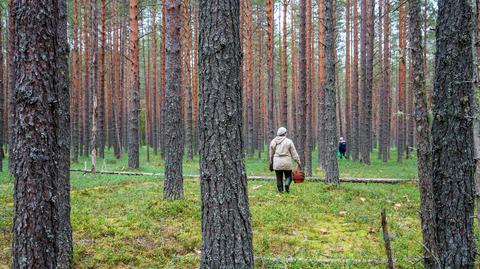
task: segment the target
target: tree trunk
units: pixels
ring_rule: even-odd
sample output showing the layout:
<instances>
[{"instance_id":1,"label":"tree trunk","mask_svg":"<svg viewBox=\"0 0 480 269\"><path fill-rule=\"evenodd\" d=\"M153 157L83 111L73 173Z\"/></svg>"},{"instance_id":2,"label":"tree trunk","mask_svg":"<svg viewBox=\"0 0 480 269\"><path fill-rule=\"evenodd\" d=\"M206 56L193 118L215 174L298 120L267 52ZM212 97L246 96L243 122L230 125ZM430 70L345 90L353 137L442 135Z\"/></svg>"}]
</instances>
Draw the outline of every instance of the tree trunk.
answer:
<instances>
[{"instance_id":1,"label":"tree trunk","mask_svg":"<svg viewBox=\"0 0 480 269\"><path fill-rule=\"evenodd\" d=\"M298 140L298 133L297 126L298 122L297 109L297 102L298 80L298 58L296 45L297 41L297 32L295 22L295 16L296 18L295 9L295 5L292 1L291 6L290 18L291 20L290 25L291 45L290 43L291 59L291 106L290 104L292 122L291 135L295 142L299 141Z\"/></svg>"},{"instance_id":2,"label":"tree trunk","mask_svg":"<svg viewBox=\"0 0 480 269\"><path fill-rule=\"evenodd\" d=\"M13 98L15 103L13 133L15 137L13 165L14 186L13 255L13 268L70 268L73 249L72 232L70 221L69 173L70 127L69 108L67 21L66 1L50 0L48 3L14 1L15 14L14 25L17 34L14 41L15 55L14 63L16 70L24 70L15 74L15 92ZM33 50L20 50L30 46L35 46Z\"/></svg>"},{"instance_id":3,"label":"tree trunk","mask_svg":"<svg viewBox=\"0 0 480 269\"><path fill-rule=\"evenodd\" d=\"M182 110L181 108L182 100L181 76L182 72L180 44L180 30L182 25L181 0L167 0L166 5L167 12L166 47L166 64L168 68L166 72L165 129L165 143L169 146L165 148L165 168L164 199L170 200L183 198L184 193L183 188L182 164L184 147L183 135Z\"/></svg>"},{"instance_id":4,"label":"tree trunk","mask_svg":"<svg viewBox=\"0 0 480 269\"><path fill-rule=\"evenodd\" d=\"M383 52L382 81L381 98L382 102L380 103L381 107L380 134L380 143L382 146L380 153L384 162L387 162L389 158L390 138L390 124L391 120L390 115L391 106L390 105L391 101L390 94L390 45L389 41L390 35L390 4L389 0L385 0L384 23L384 31Z\"/></svg>"},{"instance_id":5,"label":"tree trunk","mask_svg":"<svg viewBox=\"0 0 480 269\"><path fill-rule=\"evenodd\" d=\"M419 185L421 200L420 206L424 251L424 264L425 268L435 268L435 263L434 259L435 251L435 219L432 180L431 129L428 116L428 104L424 71L424 66L422 42L421 15L421 11L420 0L409 0L409 21L411 56L412 73L413 81L412 86L409 90L415 93L415 104L414 113L417 129L416 133L417 141L417 153L418 165Z\"/></svg>"},{"instance_id":6,"label":"tree trunk","mask_svg":"<svg viewBox=\"0 0 480 269\"><path fill-rule=\"evenodd\" d=\"M406 28L406 4L399 6L399 49L400 53L399 57L398 86L398 106L396 116L397 114L397 161L400 162L402 161L405 150L405 140L406 131L405 129L406 125L405 121L406 107L405 101L406 77Z\"/></svg>"},{"instance_id":7,"label":"tree trunk","mask_svg":"<svg viewBox=\"0 0 480 269\"><path fill-rule=\"evenodd\" d=\"M184 34L184 44L183 48L184 54L184 67L185 69L183 73L185 77L183 80L186 99L186 114L185 139L187 151L187 156L189 160L193 160L194 151L193 144L194 137L193 136L193 102L191 76L191 31L190 22L189 1L185 0L183 2Z\"/></svg>"},{"instance_id":8,"label":"tree trunk","mask_svg":"<svg viewBox=\"0 0 480 269\"><path fill-rule=\"evenodd\" d=\"M268 86L267 84L268 92L268 130L267 137L271 140L275 135L275 121L274 117L275 101L275 91L274 78L275 74L274 61L274 6L274 0L266 0L267 26L267 60Z\"/></svg>"},{"instance_id":9,"label":"tree trunk","mask_svg":"<svg viewBox=\"0 0 480 269\"><path fill-rule=\"evenodd\" d=\"M129 168L138 169L139 167L139 117L140 109L139 86L139 44L138 21L138 0L131 0L130 3L130 55L130 74L131 76L129 114L129 127L128 150L128 164Z\"/></svg>"},{"instance_id":10,"label":"tree trunk","mask_svg":"<svg viewBox=\"0 0 480 269\"><path fill-rule=\"evenodd\" d=\"M312 90L313 86L312 73L312 61L311 57L306 57L306 101L305 105L306 113L305 115L306 119L306 132L305 155L305 159L303 163L307 177L312 175L312 144L313 140L312 119ZM312 27L313 29L312 20L312 0L306 0L306 55L314 55L312 48Z\"/></svg>"},{"instance_id":11,"label":"tree trunk","mask_svg":"<svg viewBox=\"0 0 480 269\"><path fill-rule=\"evenodd\" d=\"M334 0L324 0L325 20L325 44L326 66L325 95L325 113L324 117L325 121L326 160L325 166L326 176L326 182L330 184L337 185L339 184L339 173L337 159L337 140L336 117L336 79L335 73L336 68L335 57L334 57L336 48L335 45L335 29L336 25L335 20Z\"/></svg>"},{"instance_id":12,"label":"tree trunk","mask_svg":"<svg viewBox=\"0 0 480 269\"><path fill-rule=\"evenodd\" d=\"M165 98L166 88L166 26L167 28L166 21L166 0L162 0L162 14L161 37L161 49L160 47L161 53L161 90L160 103L161 107L160 112L160 127L163 131L166 127L165 124L166 102ZM165 140L165 135L159 135L159 141L161 152L162 157L165 157L165 151L166 147Z\"/></svg>"},{"instance_id":13,"label":"tree trunk","mask_svg":"<svg viewBox=\"0 0 480 269\"><path fill-rule=\"evenodd\" d=\"M120 85L121 81L120 62L119 39L119 13L118 0L113 0L114 6L113 29L114 33L113 40L113 60L114 64L113 67L112 94L112 98L111 102L112 106L113 122L115 135L114 140L114 155L118 160L121 156L121 148L122 150L121 137L122 133L121 132L122 128L121 117L122 117L120 108L121 98L121 87Z\"/></svg>"},{"instance_id":14,"label":"tree trunk","mask_svg":"<svg viewBox=\"0 0 480 269\"><path fill-rule=\"evenodd\" d=\"M436 34L436 44L437 44L433 101L432 152L432 178L435 206L436 249L440 268L474 268L475 259L474 214L473 184L475 170L473 136L474 91L473 86L475 68L473 59L474 43L474 19L471 1L465 0L460 1L440 0L438 4L438 12Z\"/></svg>"},{"instance_id":15,"label":"tree trunk","mask_svg":"<svg viewBox=\"0 0 480 269\"><path fill-rule=\"evenodd\" d=\"M89 156L90 152L89 149L89 145L91 141L90 136L91 129L91 125L90 118L91 118L90 107L91 95L90 97L91 85L90 70L85 69L84 80L84 95L83 99L84 103L83 108L83 143L82 147L84 156ZM84 66L89 68L90 64L90 52L91 48L90 33L90 24L89 17L91 7L88 0L84 0Z\"/></svg>"},{"instance_id":16,"label":"tree trunk","mask_svg":"<svg viewBox=\"0 0 480 269\"><path fill-rule=\"evenodd\" d=\"M91 149L92 171L94 175L96 170L97 146L97 135L98 105L98 66L98 5L97 0L93 0L90 4L91 4L92 12L91 24L92 30L92 44L90 48L92 49L92 60L90 69L92 73L91 94L92 92L92 114L91 145Z\"/></svg>"},{"instance_id":17,"label":"tree trunk","mask_svg":"<svg viewBox=\"0 0 480 269\"><path fill-rule=\"evenodd\" d=\"M359 145L360 141L359 136L359 81L358 58L358 5L357 0L353 0L353 11L354 15L353 22L353 53L354 55L353 60L352 87L351 100L352 98L352 130L351 137L349 142L350 154L353 160L356 161L359 159Z\"/></svg>"},{"instance_id":18,"label":"tree trunk","mask_svg":"<svg viewBox=\"0 0 480 269\"><path fill-rule=\"evenodd\" d=\"M306 57L307 42L306 37L306 0L300 0L299 4L300 8L299 21L300 21L299 28L299 74L298 103L298 107L297 111L299 120L298 125L298 134L299 132L298 141L298 151L300 159L302 164L305 163L306 155L308 149L306 147L306 127L306 103L307 81L307 72L306 68L307 64Z\"/></svg>"},{"instance_id":19,"label":"tree trunk","mask_svg":"<svg viewBox=\"0 0 480 269\"><path fill-rule=\"evenodd\" d=\"M5 134L4 133L4 116L3 118L4 112L4 68L3 39L3 13L1 9L0 12L0 25L0 171L3 171L3 163L4 153L3 149L4 139Z\"/></svg>"},{"instance_id":20,"label":"tree trunk","mask_svg":"<svg viewBox=\"0 0 480 269\"><path fill-rule=\"evenodd\" d=\"M259 63L259 76L258 80L259 96L259 111L257 120L260 127L259 130L259 134L257 147L258 153L258 158L261 159L261 155L262 153L266 134L265 129L266 129L265 118L265 105L266 101L264 81L264 53L263 46L264 32L263 23L260 23L258 34L258 41ZM259 22L263 22L262 10L259 8L258 14L258 18Z\"/></svg>"},{"instance_id":21,"label":"tree trunk","mask_svg":"<svg viewBox=\"0 0 480 269\"><path fill-rule=\"evenodd\" d=\"M252 233L248 201L246 175L242 150L243 140L241 136L242 127L241 62L241 52L239 32L239 1L214 1L200 0L199 36L200 96L199 130L200 136L200 157L202 204L202 247L201 268L253 268L254 260L253 256ZM221 44L216 40L223 40Z\"/></svg>"},{"instance_id":22,"label":"tree trunk","mask_svg":"<svg viewBox=\"0 0 480 269\"><path fill-rule=\"evenodd\" d=\"M246 106L247 110L247 133L246 131L247 139L247 154L252 157L254 154L255 145L254 144L254 116L253 83L253 35L252 16L251 1L246 0L242 2L244 3L243 11L245 15L245 26L246 30L245 45L245 57L244 61L245 75L245 90L247 102Z\"/></svg>"},{"instance_id":23,"label":"tree trunk","mask_svg":"<svg viewBox=\"0 0 480 269\"><path fill-rule=\"evenodd\" d=\"M98 97L98 139L99 157L103 159L104 158L105 140L105 67L105 54L106 32L106 27L105 23L106 17L106 4L105 0L101 0L101 40L99 60L98 73L99 78Z\"/></svg>"},{"instance_id":24,"label":"tree trunk","mask_svg":"<svg viewBox=\"0 0 480 269\"><path fill-rule=\"evenodd\" d=\"M15 25L14 16L10 15L14 13L14 0L8 0L8 12L9 16L8 23L8 49L7 53L8 77L8 87L7 91L8 97L8 142L9 150L8 148L9 162L9 174L13 176L13 164L14 154L13 147L15 144L15 138L13 134L14 112L15 107L13 96L14 98L15 84L15 67L14 62L15 40Z\"/></svg>"},{"instance_id":25,"label":"tree trunk","mask_svg":"<svg viewBox=\"0 0 480 269\"><path fill-rule=\"evenodd\" d=\"M72 134L73 158L73 162L78 163L79 147L79 139L80 125L79 107L81 104L80 100L81 96L81 85L82 87L81 78L81 51L79 45L79 19L78 0L74 0L73 33L73 51L74 63L72 67L73 69L72 97L71 101L72 109Z\"/></svg>"},{"instance_id":26,"label":"tree trunk","mask_svg":"<svg viewBox=\"0 0 480 269\"><path fill-rule=\"evenodd\" d=\"M350 0L346 0L346 50L345 67L346 65L345 72L345 83L346 83L345 87L346 89L345 104L346 110L345 108L346 127L345 125L346 131L346 141L350 142L351 136L351 96L350 98L351 92L351 69L350 65L351 59L350 52L351 54L351 42L350 35L351 37L350 28ZM349 156L349 147L347 147L347 156Z\"/></svg>"},{"instance_id":27,"label":"tree trunk","mask_svg":"<svg viewBox=\"0 0 480 269\"><path fill-rule=\"evenodd\" d=\"M155 5L154 5L151 12L152 20L152 31L151 35L153 40L151 50L153 70L152 90L153 106L152 104L153 110L152 114L153 120L152 118L153 146L154 154L157 155L158 153L158 142L159 130L158 126L159 122L159 108L158 104L159 98L158 83L158 76L157 71L158 73L157 62L157 26L156 22L157 10Z\"/></svg>"}]
</instances>

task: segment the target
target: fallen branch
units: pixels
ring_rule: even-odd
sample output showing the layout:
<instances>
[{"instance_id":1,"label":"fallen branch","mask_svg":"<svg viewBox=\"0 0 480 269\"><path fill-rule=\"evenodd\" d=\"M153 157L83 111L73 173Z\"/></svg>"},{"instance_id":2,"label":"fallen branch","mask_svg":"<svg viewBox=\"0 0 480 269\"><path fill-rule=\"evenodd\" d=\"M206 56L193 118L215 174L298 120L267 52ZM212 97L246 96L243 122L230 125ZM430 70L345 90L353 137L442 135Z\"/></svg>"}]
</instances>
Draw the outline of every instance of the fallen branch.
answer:
<instances>
[{"instance_id":1,"label":"fallen branch","mask_svg":"<svg viewBox=\"0 0 480 269\"><path fill-rule=\"evenodd\" d=\"M386 217L386 210L382 208L381 215L381 223L383 232L383 236L385 244L385 248L388 262L387 269L394 269L394 265L390 240L388 229L388 227Z\"/></svg>"},{"instance_id":2,"label":"fallen branch","mask_svg":"<svg viewBox=\"0 0 480 269\"><path fill-rule=\"evenodd\" d=\"M323 259L303 258L295 258L291 257L287 258L275 257L272 258L268 257L255 257L255 261L262 263L276 263L289 264L293 263L308 264L314 265L315 264L332 264L339 265L337 264L348 265L359 265L363 264L374 265L381 265L388 264L390 261L383 259L341 259L327 258ZM409 258L404 259L410 261L416 261L419 259ZM396 262L399 260L395 260Z\"/></svg>"},{"instance_id":3,"label":"fallen branch","mask_svg":"<svg viewBox=\"0 0 480 269\"><path fill-rule=\"evenodd\" d=\"M382 183L393 184L398 183L413 182L413 180L402 179L382 178L341 178L340 181L342 182L357 183ZM110 171L104 170L102 171L96 171L96 174L126 175L137 176L151 176L164 177L163 173L134 172L126 171ZM248 180L275 180L275 177L265 176L247 176ZM306 181L318 182L322 182L326 180L321 177L306 177ZM76 172L80 172L85 174L93 172L91 170L79 169L72 169L69 171ZM187 174L183 176L186 178L199 178L199 175L191 175Z\"/></svg>"}]
</instances>

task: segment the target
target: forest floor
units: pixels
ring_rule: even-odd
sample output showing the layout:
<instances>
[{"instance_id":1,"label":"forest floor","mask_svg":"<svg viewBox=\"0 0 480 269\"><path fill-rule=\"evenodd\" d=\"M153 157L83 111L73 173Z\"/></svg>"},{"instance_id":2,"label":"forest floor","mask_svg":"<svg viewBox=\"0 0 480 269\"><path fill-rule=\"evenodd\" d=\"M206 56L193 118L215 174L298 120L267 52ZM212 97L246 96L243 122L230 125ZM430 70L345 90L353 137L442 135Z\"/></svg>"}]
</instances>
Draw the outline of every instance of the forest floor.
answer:
<instances>
[{"instance_id":1,"label":"forest floor","mask_svg":"<svg viewBox=\"0 0 480 269\"><path fill-rule=\"evenodd\" d=\"M257 258L267 258L256 262L256 268L386 268L376 262L385 260L380 218L381 209L385 208L387 212L393 251L399 268L421 268L421 238L418 212L419 196L416 183L384 184L342 183L338 189L322 183L293 184L291 194L278 194L273 181L249 181L248 187L254 239L254 253ZM198 267L201 242L200 187L197 179L185 179L185 199L180 201L166 201L162 200L163 182L160 178L151 176L94 175L72 172L71 177L71 217L74 241L74 268L194 268ZM341 177L354 177L416 179L416 163L414 159L398 163L393 160L385 164L372 155L372 165L368 166L344 160L340 161ZM0 180L0 268L9 268L11 263L11 234L13 199L13 182L4 171ZM246 162L248 175L271 175L264 156L263 160L248 157ZM146 151L142 150L141 171L163 173L163 162L151 153L150 163L145 161ZM99 170L126 170L126 155L119 160L109 157L98 165ZM193 161L185 161L184 174L198 174L198 158ZM83 169L88 159L84 158L77 164L73 164L72 168ZM285 260L290 258L298 259L287 264ZM314 174L321 177L321 172L317 169ZM278 259L272 262L269 258Z\"/></svg>"}]
</instances>

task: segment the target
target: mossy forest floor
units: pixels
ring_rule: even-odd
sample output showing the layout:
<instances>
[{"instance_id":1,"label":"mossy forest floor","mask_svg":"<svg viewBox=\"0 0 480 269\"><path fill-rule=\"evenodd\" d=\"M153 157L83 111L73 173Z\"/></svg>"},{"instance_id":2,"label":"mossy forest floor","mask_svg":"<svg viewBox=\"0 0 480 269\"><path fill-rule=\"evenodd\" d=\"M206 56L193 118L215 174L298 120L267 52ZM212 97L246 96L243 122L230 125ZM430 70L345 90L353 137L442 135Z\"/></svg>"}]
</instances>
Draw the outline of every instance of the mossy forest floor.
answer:
<instances>
[{"instance_id":1,"label":"mossy forest floor","mask_svg":"<svg viewBox=\"0 0 480 269\"><path fill-rule=\"evenodd\" d=\"M418 213L419 197L416 183L390 184L343 183L337 189L321 183L307 182L303 184L294 184L290 194L277 194L274 181L248 181L248 187L253 229L255 257L280 258L277 262L256 262L256 268L384 268L384 266L367 263L353 264L359 260L385 260L380 220L380 214L382 207L387 210L394 254L399 268L421 268L422 247ZM180 201L166 201L162 200L163 180L156 177L114 175L92 175L73 172L71 176L71 217L74 241L74 268L194 268L198 267L201 242L200 191L198 179L185 179L185 199ZM354 177L416 179L416 160L406 160L401 163L392 160L386 164L377 160L375 153L370 166L344 160L340 161L341 176ZM11 241L13 196L13 182L4 171L0 180L0 268L11 266ZM247 158L247 174L252 175L270 175L264 153L263 160ZM148 164L143 149L140 171L162 173L164 168L160 158L151 154ZM98 169L124 170L127 162L125 154L120 160L114 159L109 151L106 161L99 160ZM198 159L184 162L184 174L198 174ZM86 157L77 164L72 164L72 168L85 168ZM300 261L285 263L282 259L295 258ZM314 260L332 261L330 264L318 263ZM317 168L313 174L322 175L321 171Z\"/></svg>"}]
</instances>

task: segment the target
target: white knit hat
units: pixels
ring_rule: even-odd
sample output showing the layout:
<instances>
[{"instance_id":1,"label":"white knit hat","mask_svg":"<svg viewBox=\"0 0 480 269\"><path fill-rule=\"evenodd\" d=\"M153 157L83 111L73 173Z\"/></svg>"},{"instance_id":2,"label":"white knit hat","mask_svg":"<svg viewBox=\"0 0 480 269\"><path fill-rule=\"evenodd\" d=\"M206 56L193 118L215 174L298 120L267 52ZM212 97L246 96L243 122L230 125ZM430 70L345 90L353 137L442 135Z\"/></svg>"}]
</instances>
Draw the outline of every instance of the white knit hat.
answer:
<instances>
[{"instance_id":1,"label":"white knit hat","mask_svg":"<svg viewBox=\"0 0 480 269\"><path fill-rule=\"evenodd\" d=\"M277 136L281 136L285 134L287 131L288 130L284 127L280 127L277 132Z\"/></svg>"}]
</instances>

